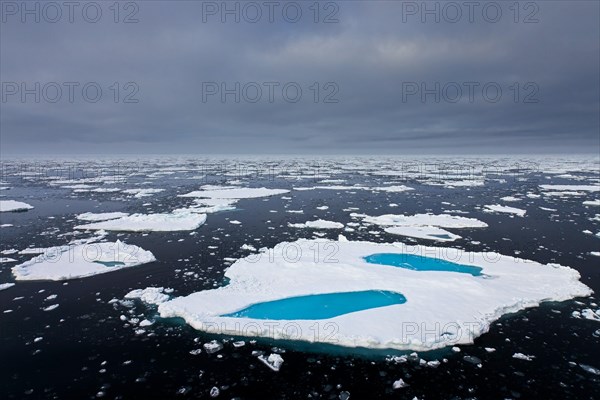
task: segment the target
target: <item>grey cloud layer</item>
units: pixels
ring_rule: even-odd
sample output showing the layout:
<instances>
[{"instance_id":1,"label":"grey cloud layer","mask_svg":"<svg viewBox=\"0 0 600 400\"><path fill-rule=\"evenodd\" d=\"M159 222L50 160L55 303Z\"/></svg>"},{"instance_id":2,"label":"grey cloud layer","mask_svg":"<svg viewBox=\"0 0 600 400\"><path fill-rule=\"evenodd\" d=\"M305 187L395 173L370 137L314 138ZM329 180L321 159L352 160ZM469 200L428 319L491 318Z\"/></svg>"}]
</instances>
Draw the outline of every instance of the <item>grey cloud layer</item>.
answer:
<instances>
[{"instance_id":1,"label":"grey cloud layer","mask_svg":"<svg viewBox=\"0 0 600 400\"><path fill-rule=\"evenodd\" d=\"M599 147L600 49L599 2L539 2L538 24L514 23L508 13L496 24L477 18L474 23L421 23L416 16L403 23L401 2L339 2L338 24L314 24L309 16L294 24L278 19L273 23L220 23L214 18L203 24L201 2L151 2L139 2L138 24L116 24L106 17L98 23L20 23L14 17L1 24L1 82L98 82L104 90L102 101L92 104L77 97L73 103L21 102L13 96L0 105L1 150L3 154L28 152L73 153L190 152L205 153L348 153L529 152L596 151ZM304 91L299 103L284 102L277 88L275 102L262 101L233 103L233 95L223 104L216 95L203 102L202 83L215 81L233 86L235 82L297 82ZM504 93L498 104L482 100L480 85L473 103L464 98L456 103L412 96L403 101L402 90L406 82L428 83L498 82ZM132 81L139 87L138 104L113 103L110 85ZM338 103L314 103L311 84L333 82L339 87ZM539 87L538 103L514 102L511 84L533 82ZM127 93L121 87L120 100ZM321 89L321 97L329 92Z\"/></svg>"}]
</instances>

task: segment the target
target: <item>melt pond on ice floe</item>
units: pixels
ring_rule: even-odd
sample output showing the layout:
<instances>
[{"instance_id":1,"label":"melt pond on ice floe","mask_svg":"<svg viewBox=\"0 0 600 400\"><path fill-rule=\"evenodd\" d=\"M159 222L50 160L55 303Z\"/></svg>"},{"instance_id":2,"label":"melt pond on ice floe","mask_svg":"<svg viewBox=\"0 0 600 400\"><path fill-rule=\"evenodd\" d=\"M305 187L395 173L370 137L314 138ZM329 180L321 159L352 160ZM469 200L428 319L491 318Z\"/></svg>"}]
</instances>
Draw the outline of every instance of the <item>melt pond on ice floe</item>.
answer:
<instances>
[{"instance_id":1,"label":"melt pond on ice floe","mask_svg":"<svg viewBox=\"0 0 600 400\"><path fill-rule=\"evenodd\" d=\"M579 281L580 274L571 268L555 265L547 265L493 253L465 253L458 249L363 242L316 240L301 239L295 242L278 244L275 248L236 261L225 273L230 284L213 290L202 291L159 304L159 312L162 317L181 317L195 329L241 336L265 336L276 338L328 343L352 347L428 350L452 345L472 343L474 339L487 331L491 323L505 314L536 306L543 301L561 301L591 294L592 290ZM330 322L335 324L335 335L314 335L314 320L287 320L228 317L223 315L235 313L253 305L301 296L368 291L374 290L401 293L406 299L405 303L379 307L349 313L318 321L322 324ZM429 258L436 257L462 265L481 268L481 275L443 271L414 270L388 265L376 265L366 261L365 257L381 253L422 255ZM327 245L333 248L333 255L315 260L315 247L327 252ZM298 256L291 260L285 250L293 246ZM289 323L294 323L293 334L289 330ZM253 329L244 331L250 324Z\"/></svg>"}]
</instances>

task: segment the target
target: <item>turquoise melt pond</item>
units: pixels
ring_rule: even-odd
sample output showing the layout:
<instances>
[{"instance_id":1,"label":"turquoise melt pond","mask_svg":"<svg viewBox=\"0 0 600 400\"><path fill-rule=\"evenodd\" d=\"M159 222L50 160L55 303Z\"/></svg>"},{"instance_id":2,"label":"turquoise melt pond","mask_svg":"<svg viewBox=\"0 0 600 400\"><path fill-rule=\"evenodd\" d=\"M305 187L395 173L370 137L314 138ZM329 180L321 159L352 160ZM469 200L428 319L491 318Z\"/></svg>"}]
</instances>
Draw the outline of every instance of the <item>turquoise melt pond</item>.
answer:
<instances>
[{"instance_id":1,"label":"turquoise melt pond","mask_svg":"<svg viewBox=\"0 0 600 400\"><path fill-rule=\"evenodd\" d=\"M417 271L441 271L462 273L469 274L473 276L482 276L482 268L478 267L455 263L440 259L409 254L387 253L379 253L363 257L368 263L392 266Z\"/></svg>"},{"instance_id":2,"label":"turquoise melt pond","mask_svg":"<svg viewBox=\"0 0 600 400\"><path fill-rule=\"evenodd\" d=\"M221 317L249 318L256 319L283 320L314 320L327 319L354 312L405 303L406 299L402 294L390 291L368 290L370 291L347 292L301 296L254 304L237 312L221 315Z\"/></svg>"}]
</instances>

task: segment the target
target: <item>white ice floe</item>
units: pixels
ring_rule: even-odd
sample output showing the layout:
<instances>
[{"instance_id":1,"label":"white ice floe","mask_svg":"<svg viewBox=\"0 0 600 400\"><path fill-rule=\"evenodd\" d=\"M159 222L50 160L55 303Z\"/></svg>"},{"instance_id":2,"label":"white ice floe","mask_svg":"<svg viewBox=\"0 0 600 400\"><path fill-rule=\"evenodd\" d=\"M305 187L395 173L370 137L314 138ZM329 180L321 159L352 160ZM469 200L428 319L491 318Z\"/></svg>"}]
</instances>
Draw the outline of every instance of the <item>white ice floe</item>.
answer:
<instances>
[{"instance_id":1,"label":"white ice floe","mask_svg":"<svg viewBox=\"0 0 600 400\"><path fill-rule=\"evenodd\" d=\"M225 211L236 210L235 203L239 200L235 199L195 199L193 205L187 208L183 208L174 210L174 212L182 212L205 213L215 213Z\"/></svg>"},{"instance_id":2,"label":"white ice floe","mask_svg":"<svg viewBox=\"0 0 600 400\"><path fill-rule=\"evenodd\" d=\"M221 199L244 199L265 197L278 195L288 193L289 190L282 189L254 188L237 188L226 187L222 188L210 188L203 190L190 192L179 196L180 197L204 198Z\"/></svg>"},{"instance_id":3,"label":"white ice floe","mask_svg":"<svg viewBox=\"0 0 600 400\"><path fill-rule=\"evenodd\" d=\"M574 311L572 314L573 317L580 319L585 319L589 320L598 321L600 322L600 309L594 310L590 308L589 308L578 311Z\"/></svg>"},{"instance_id":4,"label":"white ice floe","mask_svg":"<svg viewBox=\"0 0 600 400\"><path fill-rule=\"evenodd\" d=\"M484 205L485 209L482 211L486 212L490 212L504 213L513 214L522 217L526 214L526 210L521 209L513 207L506 206L500 205Z\"/></svg>"},{"instance_id":5,"label":"white ice floe","mask_svg":"<svg viewBox=\"0 0 600 400\"><path fill-rule=\"evenodd\" d=\"M590 206L600 206L600 199L596 199L598 200L585 201L584 200L583 205Z\"/></svg>"},{"instance_id":6,"label":"white ice floe","mask_svg":"<svg viewBox=\"0 0 600 400\"><path fill-rule=\"evenodd\" d=\"M173 289L161 287L150 287L143 289L138 289L131 291L125 295L125 298L130 299L138 299L147 304L156 305L161 304L169 300L170 296L169 295L173 290Z\"/></svg>"},{"instance_id":7,"label":"white ice floe","mask_svg":"<svg viewBox=\"0 0 600 400\"><path fill-rule=\"evenodd\" d=\"M15 285L14 283L3 283L5 284L0 284L0 290L4 290L9 288Z\"/></svg>"},{"instance_id":8,"label":"white ice floe","mask_svg":"<svg viewBox=\"0 0 600 400\"><path fill-rule=\"evenodd\" d=\"M122 193L129 194L133 194L135 198L141 198L151 196L157 193L163 192L165 189L142 188L141 188L139 189L127 189L122 191Z\"/></svg>"},{"instance_id":9,"label":"white ice floe","mask_svg":"<svg viewBox=\"0 0 600 400\"><path fill-rule=\"evenodd\" d=\"M27 210L33 209L34 207L26 203L12 200L0 200L0 212L26 211Z\"/></svg>"},{"instance_id":10,"label":"white ice floe","mask_svg":"<svg viewBox=\"0 0 600 400\"><path fill-rule=\"evenodd\" d=\"M398 380L393 382L393 386L392 384L393 389L400 389L409 386L403 379L398 379Z\"/></svg>"},{"instance_id":11,"label":"white ice floe","mask_svg":"<svg viewBox=\"0 0 600 400\"><path fill-rule=\"evenodd\" d=\"M102 221L89 224L76 226L75 229L84 230L130 231L131 232L142 232L151 231L156 232L187 231L194 230L204 224L207 218L206 214L191 213L192 212L175 212L167 214L136 214L106 221Z\"/></svg>"},{"instance_id":12,"label":"white ice floe","mask_svg":"<svg viewBox=\"0 0 600 400\"><path fill-rule=\"evenodd\" d=\"M395 185L397 186L377 187L372 188L372 190L377 191L394 192L398 193L399 192L403 192L410 191L414 190L414 188L403 185Z\"/></svg>"},{"instance_id":13,"label":"white ice floe","mask_svg":"<svg viewBox=\"0 0 600 400\"><path fill-rule=\"evenodd\" d=\"M8 257L0 257L0 264L3 263L15 262L18 260Z\"/></svg>"},{"instance_id":14,"label":"white ice floe","mask_svg":"<svg viewBox=\"0 0 600 400\"><path fill-rule=\"evenodd\" d=\"M387 214L374 217L361 214L351 213L351 217L362 217L364 222L384 226L433 226L441 228L484 228L488 226L486 223L476 219L459 216L455 216L446 214L423 214L407 215Z\"/></svg>"},{"instance_id":15,"label":"white ice floe","mask_svg":"<svg viewBox=\"0 0 600 400\"><path fill-rule=\"evenodd\" d=\"M224 274L229 280L228 286L198 292L159 304L159 312L162 317L181 317L195 329L235 336L264 336L277 339L291 339L312 342L316 341L352 347L385 348L423 350L473 343L474 339L488 331L491 323L503 315L536 306L545 301L562 301L591 294L592 290L579 281L580 275L576 270L554 264L548 265L493 253L467 253L458 249L363 242L316 240L303 239L290 243L280 243L275 248L237 260ZM222 315L238 312L252 305L293 297L330 293L364 291L370 290L398 292L406 297L405 303L353 312L319 320L321 328L329 321L336 327L333 335L314 335L315 320L277 320L227 317ZM368 263L364 257L379 253L409 254L444 259L455 263L482 268L482 275L473 276L467 273L435 271L417 271L404 268ZM315 247L328 251L328 245L335 250L334 256L315 259ZM291 260L287 250L292 245L295 257Z\"/></svg>"},{"instance_id":16,"label":"white ice floe","mask_svg":"<svg viewBox=\"0 0 600 400\"><path fill-rule=\"evenodd\" d=\"M125 217L129 215L129 214L121 212L97 213L86 212L88 213L79 214L76 218L80 220L93 222L110 220Z\"/></svg>"},{"instance_id":17,"label":"white ice floe","mask_svg":"<svg viewBox=\"0 0 600 400\"><path fill-rule=\"evenodd\" d=\"M294 228L302 228L325 229L339 229L344 228L343 224L338 222L319 219L314 221L308 221L304 223L288 223L288 226Z\"/></svg>"},{"instance_id":18,"label":"white ice floe","mask_svg":"<svg viewBox=\"0 0 600 400\"><path fill-rule=\"evenodd\" d=\"M87 277L136 266L155 261L155 257L152 253L134 245L129 245L120 241L104 243L95 243L71 246L59 246L46 249L43 253L28 261L12 268L12 272L16 280L51 280L56 281Z\"/></svg>"},{"instance_id":19,"label":"white ice floe","mask_svg":"<svg viewBox=\"0 0 600 400\"><path fill-rule=\"evenodd\" d=\"M513 196L506 196L499 199L506 202L514 202L521 201L521 199Z\"/></svg>"},{"instance_id":20,"label":"white ice floe","mask_svg":"<svg viewBox=\"0 0 600 400\"><path fill-rule=\"evenodd\" d=\"M274 353L266 357L263 355L258 356L258 359L271 369L276 372L279 371L284 361L282 357L278 354Z\"/></svg>"},{"instance_id":21,"label":"white ice floe","mask_svg":"<svg viewBox=\"0 0 600 400\"><path fill-rule=\"evenodd\" d=\"M596 192L600 191L600 185L559 185L545 184L540 186L540 188L545 191L562 192L562 191L571 192L577 192L581 191L588 192Z\"/></svg>"},{"instance_id":22,"label":"white ice floe","mask_svg":"<svg viewBox=\"0 0 600 400\"><path fill-rule=\"evenodd\" d=\"M522 360L527 361L532 361L535 357L536 356L526 355L522 353L514 353L512 357L513 358Z\"/></svg>"},{"instance_id":23,"label":"white ice floe","mask_svg":"<svg viewBox=\"0 0 600 400\"><path fill-rule=\"evenodd\" d=\"M444 242L453 241L462 237L443 229L433 226L394 226L383 229L388 233L401 236L432 240Z\"/></svg>"}]
</instances>

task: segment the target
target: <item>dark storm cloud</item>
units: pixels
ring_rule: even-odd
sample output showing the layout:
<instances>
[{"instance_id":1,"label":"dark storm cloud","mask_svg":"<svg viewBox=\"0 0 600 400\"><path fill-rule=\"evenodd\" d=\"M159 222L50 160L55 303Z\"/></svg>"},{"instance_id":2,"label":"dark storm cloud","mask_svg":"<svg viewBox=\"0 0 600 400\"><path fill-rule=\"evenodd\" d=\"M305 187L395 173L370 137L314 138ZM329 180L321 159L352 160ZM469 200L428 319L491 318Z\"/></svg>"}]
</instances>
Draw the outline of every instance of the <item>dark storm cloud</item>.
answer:
<instances>
[{"instance_id":1,"label":"dark storm cloud","mask_svg":"<svg viewBox=\"0 0 600 400\"><path fill-rule=\"evenodd\" d=\"M315 23L311 2L299 2L304 15L293 24L276 12L273 23L264 15L258 23L234 22L231 15L225 24L212 14L203 23L203 2L138 1L137 23L115 23L111 2L99 2L104 13L98 23L87 23L76 10L71 24L65 16L54 24L42 19L37 24L30 14L24 24L16 13L3 1L0 65L4 92L0 111L1 153L131 153L135 152L226 153L409 153L554 152L599 150L599 2L522 2L517 16L509 3L497 2L503 12L497 23L489 22L493 9L484 17L481 8L490 2L480 2L470 23L466 7L459 22L449 22L454 14L441 15L437 24L434 15L407 15L422 2L334 2L339 11L323 2L319 20L333 12L339 23ZM72 102L64 85L60 100L51 104L52 86L37 104L32 93L22 103L20 93L9 95L12 83L28 85L75 82ZM219 94L202 98L208 82L224 83L229 88L252 83L238 104L231 93L222 103ZM282 85L292 82L303 90L301 99L295 104L282 98ZM102 97L94 103L82 95L82 86L91 82L102 90ZM439 83L439 95L405 94L408 89L435 89ZM265 82L278 82L272 103ZM262 98L256 103L250 102L257 84L262 90ZM134 9L121 2L120 21ZM501 88L502 98L494 100L494 88ZM428 2L428 7L444 7L446 3ZM469 99L468 81L473 89L473 100ZM455 99L456 88L460 88L463 96ZM538 23L523 23L531 16ZM481 91L487 83L487 99ZM319 90L316 104L314 82Z\"/></svg>"}]
</instances>

